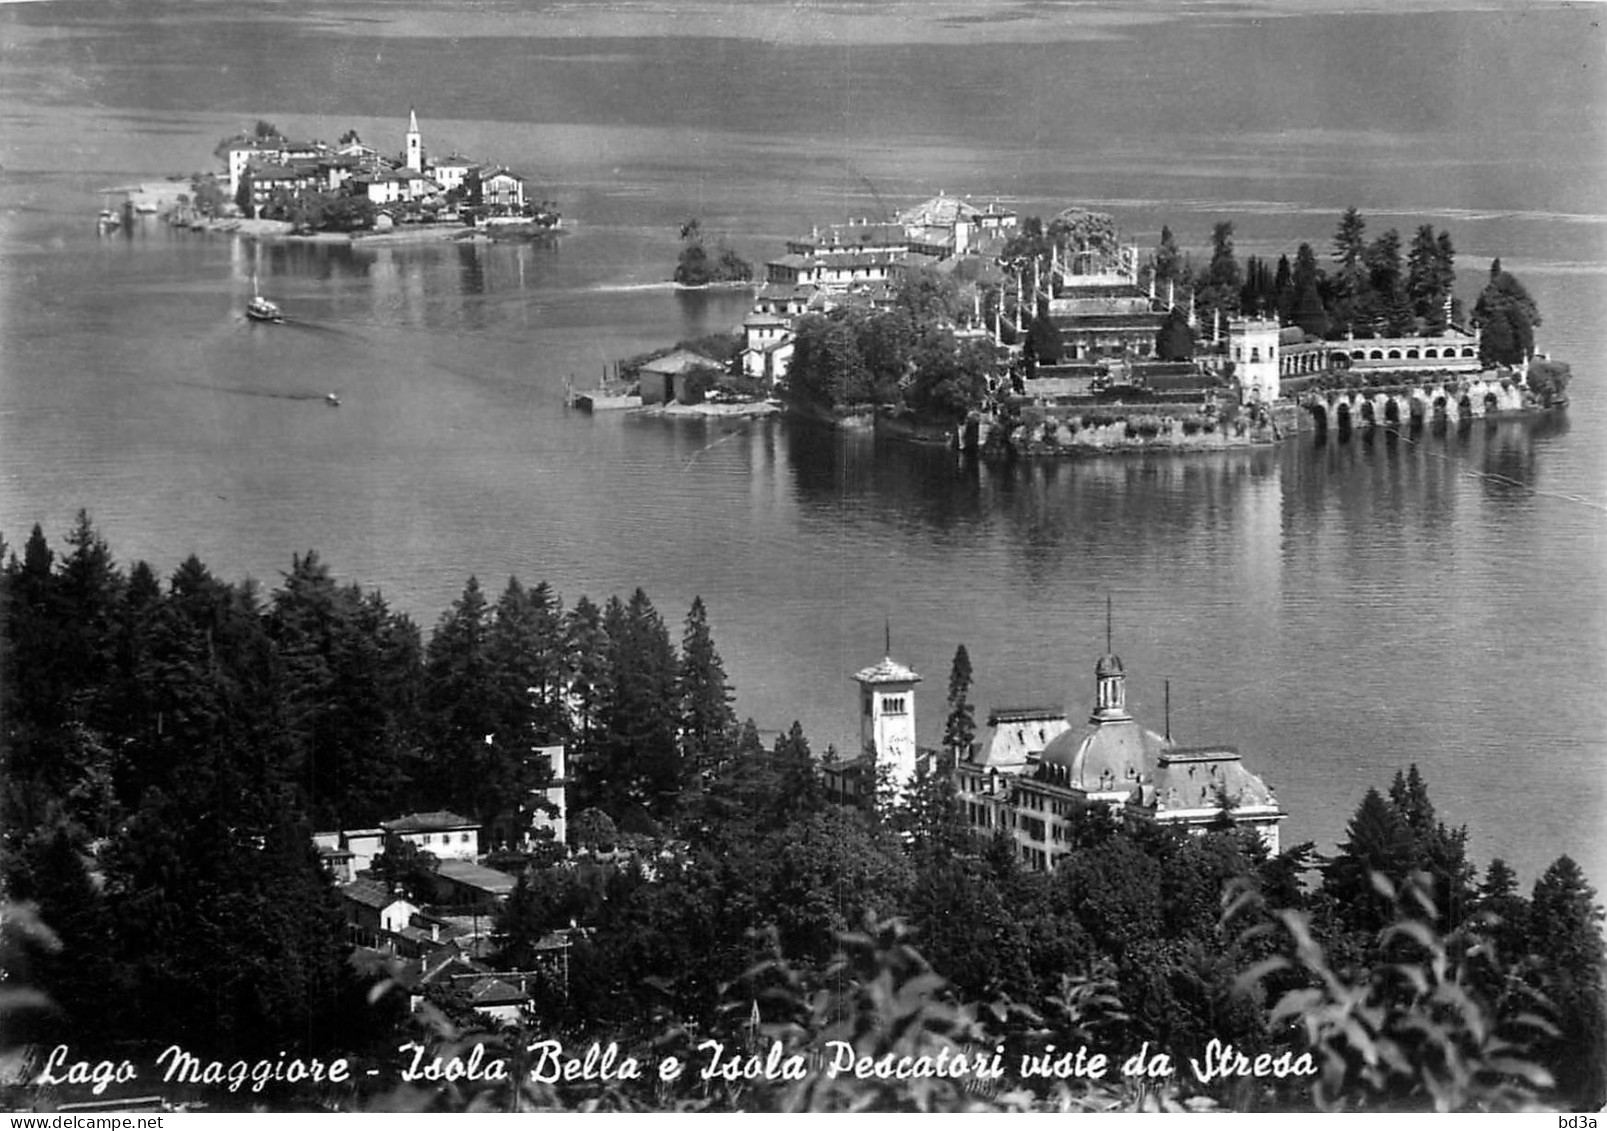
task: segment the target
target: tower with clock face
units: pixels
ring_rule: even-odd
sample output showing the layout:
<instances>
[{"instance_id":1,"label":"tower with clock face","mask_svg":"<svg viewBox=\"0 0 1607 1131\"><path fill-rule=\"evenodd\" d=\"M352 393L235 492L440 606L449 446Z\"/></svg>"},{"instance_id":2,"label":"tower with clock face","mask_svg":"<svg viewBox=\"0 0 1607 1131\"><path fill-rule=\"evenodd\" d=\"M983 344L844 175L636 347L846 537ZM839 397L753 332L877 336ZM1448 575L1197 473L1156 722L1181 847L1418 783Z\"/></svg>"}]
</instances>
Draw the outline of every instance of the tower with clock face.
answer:
<instances>
[{"instance_id":1,"label":"tower with clock face","mask_svg":"<svg viewBox=\"0 0 1607 1131\"><path fill-rule=\"evenodd\" d=\"M860 688L860 722L862 752L880 768L884 764L890 766L892 784L902 791L916 775L917 754L913 690L921 676L887 656L880 663L860 671L854 677Z\"/></svg>"}]
</instances>

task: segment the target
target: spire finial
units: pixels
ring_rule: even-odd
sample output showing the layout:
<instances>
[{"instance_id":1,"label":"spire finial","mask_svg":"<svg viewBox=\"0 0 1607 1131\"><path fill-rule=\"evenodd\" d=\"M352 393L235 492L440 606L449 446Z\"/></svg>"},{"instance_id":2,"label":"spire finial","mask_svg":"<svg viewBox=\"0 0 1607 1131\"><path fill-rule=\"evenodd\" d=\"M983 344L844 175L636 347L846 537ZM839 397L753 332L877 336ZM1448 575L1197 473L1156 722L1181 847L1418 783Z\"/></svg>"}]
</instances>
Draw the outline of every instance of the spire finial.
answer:
<instances>
[{"instance_id":1,"label":"spire finial","mask_svg":"<svg viewBox=\"0 0 1607 1131\"><path fill-rule=\"evenodd\" d=\"M890 616L884 616L885 655L890 659L891 657Z\"/></svg>"},{"instance_id":2,"label":"spire finial","mask_svg":"<svg viewBox=\"0 0 1607 1131\"><path fill-rule=\"evenodd\" d=\"M1112 653L1112 604L1110 595L1107 592L1107 602L1106 649L1107 654Z\"/></svg>"}]
</instances>

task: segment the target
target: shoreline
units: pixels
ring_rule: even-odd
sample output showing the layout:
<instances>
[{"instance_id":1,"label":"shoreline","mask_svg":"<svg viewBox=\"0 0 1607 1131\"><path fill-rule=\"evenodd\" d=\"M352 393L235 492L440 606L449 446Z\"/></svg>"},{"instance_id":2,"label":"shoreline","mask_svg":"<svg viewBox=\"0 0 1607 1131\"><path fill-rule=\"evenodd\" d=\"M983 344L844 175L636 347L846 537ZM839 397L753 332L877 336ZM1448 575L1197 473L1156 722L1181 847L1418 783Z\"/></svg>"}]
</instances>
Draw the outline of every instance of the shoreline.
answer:
<instances>
[{"instance_id":1,"label":"shoreline","mask_svg":"<svg viewBox=\"0 0 1607 1131\"><path fill-rule=\"evenodd\" d=\"M767 400L759 402L727 404L705 402L693 405L671 404L655 404L630 409L634 414L664 418L759 419L782 415L784 410L779 402Z\"/></svg>"},{"instance_id":2,"label":"shoreline","mask_svg":"<svg viewBox=\"0 0 1607 1131\"><path fill-rule=\"evenodd\" d=\"M509 242L557 237L565 231L557 226L535 234L523 231L500 238L496 232L470 226L416 225L403 226L395 230L378 232L294 232L287 221L237 218L233 219L169 220L170 226L179 230L210 234L237 235L250 239L359 247L367 245L384 246L419 243L468 241Z\"/></svg>"}]
</instances>

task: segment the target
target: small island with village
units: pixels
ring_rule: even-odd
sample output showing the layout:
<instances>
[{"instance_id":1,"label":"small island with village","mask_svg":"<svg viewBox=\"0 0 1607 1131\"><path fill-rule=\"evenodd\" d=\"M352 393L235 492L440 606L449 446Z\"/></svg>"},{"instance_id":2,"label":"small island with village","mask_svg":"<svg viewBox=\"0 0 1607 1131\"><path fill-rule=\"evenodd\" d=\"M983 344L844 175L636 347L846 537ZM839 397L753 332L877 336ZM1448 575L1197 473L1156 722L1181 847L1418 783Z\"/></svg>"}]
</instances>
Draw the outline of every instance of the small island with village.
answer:
<instances>
[{"instance_id":1,"label":"small island with village","mask_svg":"<svg viewBox=\"0 0 1607 1131\"><path fill-rule=\"evenodd\" d=\"M124 194L123 216L108 208L97 221L103 233L118 230L130 214L156 214L172 225L196 230L232 232L257 238L288 237L345 241L387 234L456 237L473 234L505 238L549 236L561 229L561 216L555 202L532 199L528 178L501 164L456 153L438 157L426 147L416 112L410 110L401 153L388 155L363 142L355 130L347 130L337 142L289 139L275 124L260 119L251 130L223 139L213 153L224 162L223 170L114 190Z\"/></svg>"}]
</instances>

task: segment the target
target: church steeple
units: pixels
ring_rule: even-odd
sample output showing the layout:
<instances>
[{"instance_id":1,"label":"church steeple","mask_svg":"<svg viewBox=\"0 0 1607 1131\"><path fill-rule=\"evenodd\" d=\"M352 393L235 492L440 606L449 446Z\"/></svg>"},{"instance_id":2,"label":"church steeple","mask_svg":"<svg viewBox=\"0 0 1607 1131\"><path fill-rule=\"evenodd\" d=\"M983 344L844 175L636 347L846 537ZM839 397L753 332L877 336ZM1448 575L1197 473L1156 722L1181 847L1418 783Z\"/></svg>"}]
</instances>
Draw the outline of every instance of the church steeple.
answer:
<instances>
[{"instance_id":1,"label":"church steeple","mask_svg":"<svg viewBox=\"0 0 1607 1131\"><path fill-rule=\"evenodd\" d=\"M415 110L410 107L410 117L408 131L406 135L406 166L413 171L423 173L423 155L421 135Z\"/></svg>"}]
</instances>

